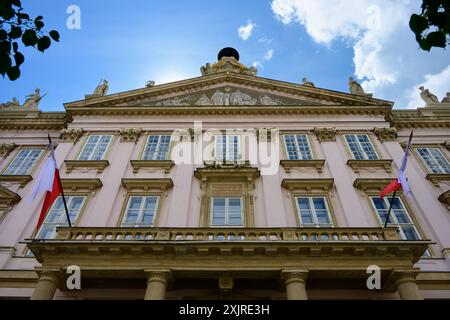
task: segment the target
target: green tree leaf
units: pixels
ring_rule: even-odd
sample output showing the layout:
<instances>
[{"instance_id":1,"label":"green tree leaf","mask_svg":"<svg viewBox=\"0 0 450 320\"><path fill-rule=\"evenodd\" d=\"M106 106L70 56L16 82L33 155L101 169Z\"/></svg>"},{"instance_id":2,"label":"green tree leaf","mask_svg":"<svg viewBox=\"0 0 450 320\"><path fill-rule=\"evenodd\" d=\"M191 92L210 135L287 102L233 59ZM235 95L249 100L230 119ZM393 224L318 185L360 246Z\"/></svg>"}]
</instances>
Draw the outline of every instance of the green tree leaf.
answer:
<instances>
[{"instance_id":1,"label":"green tree leaf","mask_svg":"<svg viewBox=\"0 0 450 320\"><path fill-rule=\"evenodd\" d=\"M42 29L44 27L44 23L42 21L38 20L34 22L35 25L38 30Z\"/></svg>"},{"instance_id":2,"label":"green tree leaf","mask_svg":"<svg viewBox=\"0 0 450 320\"><path fill-rule=\"evenodd\" d=\"M23 42L25 46L32 46L36 45L39 40L37 36L35 31L31 29L29 29L25 31L22 36L22 42Z\"/></svg>"},{"instance_id":3,"label":"green tree leaf","mask_svg":"<svg viewBox=\"0 0 450 320\"><path fill-rule=\"evenodd\" d=\"M51 43L51 41L49 37L47 36L43 36L43 37L39 39L38 44L38 50L42 52L43 52L50 47Z\"/></svg>"},{"instance_id":4,"label":"green tree leaf","mask_svg":"<svg viewBox=\"0 0 450 320\"><path fill-rule=\"evenodd\" d=\"M426 40L434 47L438 47L445 48L446 46L446 37L444 33L439 31L435 31L428 34Z\"/></svg>"},{"instance_id":5,"label":"green tree leaf","mask_svg":"<svg viewBox=\"0 0 450 320\"><path fill-rule=\"evenodd\" d=\"M12 27L10 32L9 35L12 39L16 39L21 37L22 35L22 29L19 27Z\"/></svg>"},{"instance_id":6,"label":"green tree leaf","mask_svg":"<svg viewBox=\"0 0 450 320\"><path fill-rule=\"evenodd\" d=\"M51 30L49 33L50 37L55 41L58 42L60 38L60 37L59 33L55 30Z\"/></svg>"},{"instance_id":7,"label":"green tree leaf","mask_svg":"<svg viewBox=\"0 0 450 320\"><path fill-rule=\"evenodd\" d=\"M3 77L5 75L7 71L11 68L11 60L9 55L4 52L0 52L0 73Z\"/></svg>"},{"instance_id":8,"label":"green tree leaf","mask_svg":"<svg viewBox=\"0 0 450 320\"><path fill-rule=\"evenodd\" d=\"M14 81L19 78L21 73L19 67L17 66L15 66L11 68L7 71L7 74L10 80L13 81Z\"/></svg>"},{"instance_id":9,"label":"green tree leaf","mask_svg":"<svg viewBox=\"0 0 450 320\"><path fill-rule=\"evenodd\" d=\"M17 66L20 66L25 60L25 58L22 53L18 52L14 55L15 62Z\"/></svg>"},{"instance_id":10,"label":"green tree leaf","mask_svg":"<svg viewBox=\"0 0 450 320\"><path fill-rule=\"evenodd\" d=\"M428 28L428 20L423 17L416 14L413 14L410 19L410 23L409 24L412 31L419 34L421 33Z\"/></svg>"},{"instance_id":11,"label":"green tree leaf","mask_svg":"<svg viewBox=\"0 0 450 320\"><path fill-rule=\"evenodd\" d=\"M3 41L7 39L8 33L4 30L0 30L0 41Z\"/></svg>"}]
</instances>

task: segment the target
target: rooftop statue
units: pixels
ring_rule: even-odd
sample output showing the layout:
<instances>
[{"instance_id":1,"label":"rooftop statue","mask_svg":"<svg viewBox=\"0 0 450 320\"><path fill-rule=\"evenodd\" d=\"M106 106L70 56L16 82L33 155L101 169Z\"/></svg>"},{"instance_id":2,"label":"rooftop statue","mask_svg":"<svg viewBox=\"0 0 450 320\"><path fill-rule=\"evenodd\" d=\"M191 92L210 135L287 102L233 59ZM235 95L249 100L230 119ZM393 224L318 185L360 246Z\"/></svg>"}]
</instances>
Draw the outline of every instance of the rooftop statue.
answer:
<instances>
[{"instance_id":1,"label":"rooftop statue","mask_svg":"<svg viewBox=\"0 0 450 320\"><path fill-rule=\"evenodd\" d=\"M351 77L349 79L349 83L350 93L356 95L366 95L365 91L364 90L360 84Z\"/></svg>"},{"instance_id":2,"label":"rooftop statue","mask_svg":"<svg viewBox=\"0 0 450 320\"><path fill-rule=\"evenodd\" d=\"M450 104L450 92L447 92L445 97L442 99L441 103L444 104Z\"/></svg>"},{"instance_id":3,"label":"rooftop statue","mask_svg":"<svg viewBox=\"0 0 450 320\"><path fill-rule=\"evenodd\" d=\"M37 109L41 100L47 93L42 96L40 94L40 89L38 88L36 88L34 93L30 94L26 96L26 100L24 104L23 103L23 108Z\"/></svg>"},{"instance_id":4,"label":"rooftop statue","mask_svg":"<svg viewBox=\"0 0 450 320\"><path fill-rule=\"evenodd\" d=\"M430 92L429 89L425 89L422 85L419 89L421 91L420 95L422 99L427 105L430 104L439 104L439 100L438 100L437 96Z\"/></svg>"},{"instance_id":5,"label":"rooftop statue","mask_svg":"<svg viewBox=\"0 0 450 320\"><path fill-rule=\"evenodd\" d=\"M308 80L305 76L302 80L303 84L302 82L302 85L310 87L315 87L314 83L309 81Z\"/></svg>"},{"instance_id":6,"label":"rooftop statue","mask_svg":"<svg viewBox=\"0 0 450 320\"><path fill-rule=\"evenodd\" d=\"M99 97L104 96L107 94L109 88L109 84L107 80L103 80L95 89L93 93L94 94L89 94L85 95L85 99L90 99Z\"/></svg>"},{"instance_id":7,"label":"rooftop statue","mask_svg":"<svg viewBox=\"0 0 450 320\"><path fill-rule=\"evenodd\" d=\"M152 80L148 81L147 81L145 85L146 88L155 86L156 82L154 81L150 81Z\"/></svg>"},{"instance_id":8,"label":"rooftop statue","mask_svg":"<svg viewBox=\"0 0 450 320\"><path fill-rule=\"evenodd\" d=\"M3 103L0 104L0 109L13 108L19 108L20 106L20 104L16 97L13 97L12 101L7 102Z\"/></svg>"}]
</instances>

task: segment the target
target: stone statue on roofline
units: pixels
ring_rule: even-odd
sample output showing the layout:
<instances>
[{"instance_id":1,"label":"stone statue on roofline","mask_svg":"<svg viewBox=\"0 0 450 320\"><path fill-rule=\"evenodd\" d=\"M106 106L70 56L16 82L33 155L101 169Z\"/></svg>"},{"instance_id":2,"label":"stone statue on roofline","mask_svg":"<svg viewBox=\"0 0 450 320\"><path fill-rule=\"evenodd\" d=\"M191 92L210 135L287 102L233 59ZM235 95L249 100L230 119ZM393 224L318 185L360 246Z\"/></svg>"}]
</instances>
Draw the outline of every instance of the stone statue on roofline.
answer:
<instances>
[{"instance_id":1,"label":"stone statue on roofline","mask_svg":"<svg viewBox=\"0 0 450 320\"><path fill-rule=\"evenodd\" d=\"M442 99L441 103L444 104L450 104L450 92L447 92L445 97Z\"/></svg>"},{"instance_id":2,"label":"stone statue on roofline","mask_svg":"<svg viewBox=\"0 0 450 320\"><path fill-rule=\"evenodd\" d=\"M350 77L349 80L349 85L350 93L356 95L366 95L365 91L364 90L360 84L356 81L355 81L353 77Z\"/></svg>"},{"instance_id":3,"label":"stone statue on roofline","mask_svg":"<svg viewBox=\"0 0 450 320\"><path fill-rule=\"evenodd\" d=\"M89 94L85 95L85 99L91 99L101 97L106 95L108 91L109 87L109 84L107 80L102 80L100 84L96 87L93 93L94 94Z\"/></svg>"},{"instance_id":4,"label":"stone statue on roofline","mask_svg":"<svg viewBox=\"0 0 450 320\"><path fill-rule=\"evenodd\" d=\"M14 97L13 96L12 101L10 101L3 103L0 104L0 109L17 108L21 107L20 106L20 104L16 97Z\"/></svg>"},{"instance_id":5,"label":"stone statue on roofline","mask_svg":"<svg viewBox=\"0 0 450 320\"><path fill-rule=\"evenodd\" d=\"M44 97L48 94L47 93L42 96L40 94L40 89L38 88L36 88L34 93L30 94L26 96L26 100L24 104L23 103L23 108L34 109L38 109L39 104L43 97Z\"/></svg>"},{"instance_id":6,"label":"stone statue on roofline","mask_svg":"<svg viewBox=\"0 0 450 320\"><path fill-rule=\"evenodd\" d=\"M439 101L436 95L430 92L429 89L425 89L422 85L419 89L421 91L420 95L422 99L426 104L426 105L433 104L439 104Z\"/></svg>"},{"instance_id":7,"label":"stone statue on roofline","mask_svg":"<svg viewBox=\"0 0 450 320\"><path fill-rule=\"evenodd\" d=\"M302 85L310 87L315 87L314 83L309 81L308 80L305 76L302 80L303 84L302 82Z\"/></svg>"}]
</instances>

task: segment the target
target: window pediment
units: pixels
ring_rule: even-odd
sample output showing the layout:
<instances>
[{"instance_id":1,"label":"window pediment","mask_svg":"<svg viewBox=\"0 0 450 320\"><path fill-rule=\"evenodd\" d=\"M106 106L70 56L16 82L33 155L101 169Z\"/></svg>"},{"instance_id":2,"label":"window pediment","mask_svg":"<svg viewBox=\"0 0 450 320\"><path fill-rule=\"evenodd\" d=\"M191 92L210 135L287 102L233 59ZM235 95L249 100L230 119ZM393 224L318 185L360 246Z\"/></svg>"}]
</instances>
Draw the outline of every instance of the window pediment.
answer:
<instances>
[{"instance_id":1,"label":"window pediment","mask_svg":"<svg viewBox=\"0 0 450 320\"><path fill-rule=\"evenodd\" d=\"M21 197L17 194L2 186L0 186L0 205L12 206L13 204L18 203L21 199Z\"/></svg>"},{"instance_id":2,"label":"window pediment","mask_svg":"<svg viewBox=\"0 0 450 320\"><path fill-rule=\"evenodd\" d=\"M97 178L93 179L69 179L65 178L67 179L61 179L61 182L64 189L69 189L72 191L87 191L91 192L100 188L104 185L103 184L101 180Z\"/></svg>"},{"instance_id":3,"label":"window pediment","mask_svg":"<svg viewBox=\"0 0 450 320\"><path fill-rule=\"evenodd\" d=\"M309 190L318 189L328 191L333 187L334 183L334 179L330 178L331 179L324 178L326 179L284 179L282 182L282 187L292 191L295 190Z\"/></svg>"},{"instance_id":4,"label":"window pediment","mask_svg":"<svg viewBox=\"0 0 450 320\"><path fill-rule=\"evenodd\" d=\"M151 179L139 178L135 179L129 178L122 178L122 186L128 191L145 190L145 191L154 189L161 190L167 190L173 187L173 183L172 179L168 178L156 179Z\"/></svg>"}]
</instances>

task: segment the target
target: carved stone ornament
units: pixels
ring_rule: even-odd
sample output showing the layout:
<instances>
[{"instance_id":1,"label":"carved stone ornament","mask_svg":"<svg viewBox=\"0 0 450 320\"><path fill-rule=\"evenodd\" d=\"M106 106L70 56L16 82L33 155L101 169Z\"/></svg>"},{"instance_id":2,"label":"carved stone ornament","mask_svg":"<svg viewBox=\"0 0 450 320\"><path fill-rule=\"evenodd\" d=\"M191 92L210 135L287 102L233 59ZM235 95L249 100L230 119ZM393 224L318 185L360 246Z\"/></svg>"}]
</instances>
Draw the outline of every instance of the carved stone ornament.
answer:
<instances>
[{"instance_id":1,"label":"carved stone ornament","mask_svg":"<svg viewBox=\"0 0 450 320\"><path fill-rule=\"evenodd\" d=\"M386 141L395 141L397 137L397 130L394 128L375 128L374 131L375 135L377 136L379 140L383 142Z\"/></svg>"},{"instance_id":2,"label":"carved stone ornament","mask_svg":"<svg viewBox=\"0 0 450 320\"><path fill-rule=\"evenodd\" d=\"M337 130L334 128L315 128L314 131L320 143L321 142L335 142L336 140Z\"/></svg>"},{"instance_id":3,"label":"carved stone ornament","mask_svg":"<svg viewBox=\"0 0 450 320\"><path fill-rule=\"evenodd\" d=\"M223 57L221 60L214 64L207 63L200 68L202 76L213 75L223 73L234 73L248 75L252 76L256 76L257 72L257 68L253 67L248 68L242 64L233 57Z\"/></svg>"},{"instance_id":4,"label":"carved stone ornament","mask_svg":"<svg viewBox=\"0 0 450 320\"><path fill-rule=\"evenodd\" d=\"M3 143L1 144L0 145L0 157L4 157L8 156L10 152L16 148L18 146L14 143Z\"/></svg>"},{"instance_id":5,"label":"carved stone ornament","mask_svg":"<svg viewBox=\"0 0 450 320\"><path fill-rule=\"evenodd\" d=\"M81 128L75 128L71 129L63 129L61 133L61 141L64 142L69 142L76 143L84 133L84 130Z\"/></svg>"},{"instance_id":6,"label":"carved stone ornament","mask_svg":"<svg viewBox=\"0 0 450 320\"><path fill-rule=\"evenodd\" d=\"M121 142L137 142L139 138L142 133L142 129L121 129L119 132L120 137L121 135Z\"/></svg>"}]
</instances>

